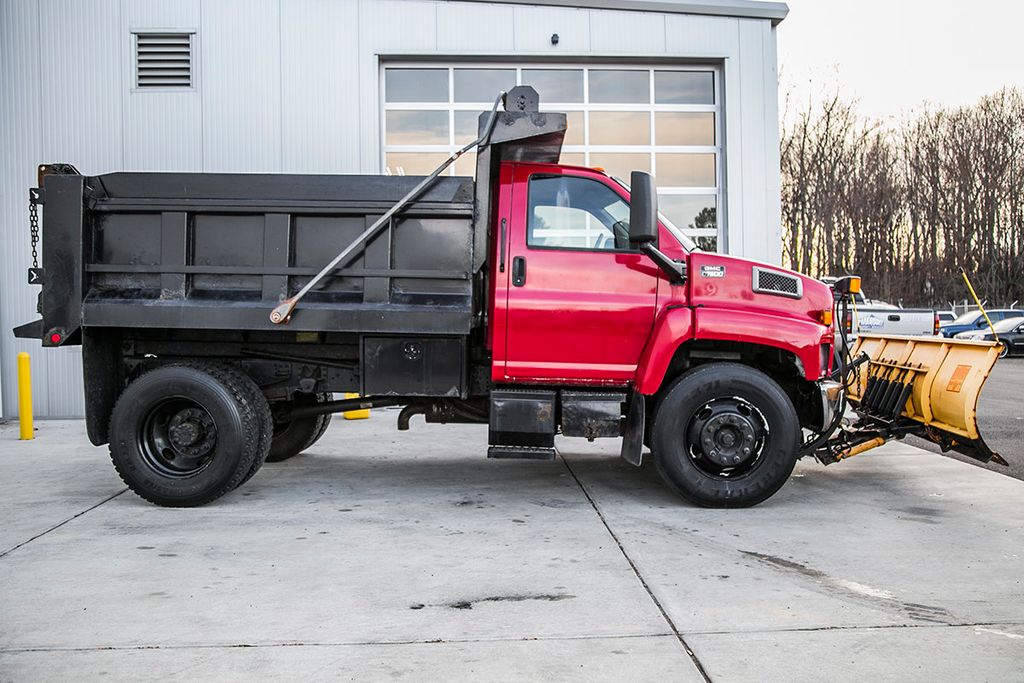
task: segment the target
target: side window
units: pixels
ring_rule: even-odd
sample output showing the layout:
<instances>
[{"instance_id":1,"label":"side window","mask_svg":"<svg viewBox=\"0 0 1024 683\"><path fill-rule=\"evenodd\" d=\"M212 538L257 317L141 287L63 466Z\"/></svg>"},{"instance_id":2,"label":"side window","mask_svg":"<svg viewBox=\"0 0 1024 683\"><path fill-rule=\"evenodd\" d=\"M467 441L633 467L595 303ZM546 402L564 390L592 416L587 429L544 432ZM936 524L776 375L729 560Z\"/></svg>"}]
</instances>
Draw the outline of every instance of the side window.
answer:
<instances>
[{"instance_id":1,"label":"side window","mask_svg":"<svg viewBox=\"0 0 1024 683\"><path fill-rule=\"evenodd\" d=\"M609 187L593 179L571 176L532 175L529 182L528 195L528 222L527 245L533 247L602 250L629 250L629 205Z\"/></svg>"}]
</instances>

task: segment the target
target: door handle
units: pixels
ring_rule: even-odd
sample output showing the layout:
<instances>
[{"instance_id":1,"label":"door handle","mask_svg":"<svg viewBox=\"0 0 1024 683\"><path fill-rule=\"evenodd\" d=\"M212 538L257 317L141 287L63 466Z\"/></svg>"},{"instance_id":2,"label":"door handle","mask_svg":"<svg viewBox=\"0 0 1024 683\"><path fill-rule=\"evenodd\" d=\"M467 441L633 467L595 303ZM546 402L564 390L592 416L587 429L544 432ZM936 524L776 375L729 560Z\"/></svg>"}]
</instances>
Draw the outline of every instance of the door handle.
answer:
<instances>
[{"instance_id":1,"label":"door handle","mask_svg":"<svg viewBox=\"0 0 1024 683\"><path fill-rule=\"evenodd\" d=\"M500 259L499 272L505 272L506 252L506 218L502 218L501 221L500 244Z\"/></svg>"},{"instance_id":2,"label":"door handle","mask_svg":"<svg viewBox=\"0 0 1024 683\"><path fill-rule=\"evenodd\" d=\"M524 257L520 256L516 256L513 260L512 265L512 284L515 286L520 287L525 284L526 274L526 262Z\"/></svg>"},{"instance_id":3,"label":"door handle","mask_svg":"<svg viewBox=\"0 0 1024 683\"><path fill-rule=\"evenodd\" d=\"M892 314L888 315L888 320L892 322L898 322L901 320L901 316L897 314Z\"/></svg>"}]
</instances>

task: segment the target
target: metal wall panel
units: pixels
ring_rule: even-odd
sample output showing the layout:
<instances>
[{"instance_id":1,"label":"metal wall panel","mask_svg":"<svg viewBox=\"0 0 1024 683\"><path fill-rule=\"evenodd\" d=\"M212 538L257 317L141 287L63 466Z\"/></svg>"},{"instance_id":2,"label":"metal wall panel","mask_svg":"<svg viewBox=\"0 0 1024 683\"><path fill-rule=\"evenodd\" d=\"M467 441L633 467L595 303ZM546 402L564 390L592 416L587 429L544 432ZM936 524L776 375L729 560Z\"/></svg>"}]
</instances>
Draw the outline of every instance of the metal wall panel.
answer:
<instances>
[{"instance_id":1,"label":"metal wall panel","mask_svg":"<svg viewBox=\"0 0 1024 683\"><path fill-rule=\"evenodd\" d=\"M769 155L768 145L778 146L777 132L773 142L766 139L765 117L770 117L774 123L778 120L777 111L772 110L772 102L777 108L777 101L768 99L767 90L777 91L776 80L766 83L766 71L763 61L766 40L773 39L774 34L768 22L738 18L739 39L738 72L738 111L733 112L740 135L739 152L739 167L730 167L729 182L738 185L734 193L730 186L730 211L735 206L742 210L742 216L738 219L730 213L729 228L730 253L764 260L777 261L780 255L779 234L779 207L776 199L774 213L774 224L770 224L769 189L773 184L769 179L772 175L778 178L778 166L773 175L767 165L771 157L778 160L777 150L774 156Z\"/></svg>"},{"instance_id":2,"label":"metal wall panel","mask_svg":"<svg viewBox=\"0 0 1024 683\"><path fill-rule=\"evenodd\" d=\"M639 12L620 12L595 10L590 12L591 52L611 55L627 53L650 55L664 53L666 48L665 27L665 16L661 14L651 14Z\"/></svg>"},{"instance_id":3,"label":"metal wall panel","mask_svg":"<svg viewBox=\"0 0 1024 683\"><path fill-rule=\"evenodd\" d=\"M38 394L35 400L36 411L43 411L49 380L49 372L37 342L15 339L10 332L10 328L35 319L36 287L30 287L25 280L25 270L30 264L30 253L27 208L28 188L35 185L35 165L41 160L41 137L40 66L41 52L38 39L38 6L35 0L13 0L0 3L0 136L0 228L0 370L4 416L16 415L17 393L16 354L25 350L33 356L33 374Z\"/></svg>"},{"instance_id":4,"label":"metal wall panel","mask_svg":"<svg viewBox=\"0 0 1024 683\"><path fill-rule=\"evenodd\" d=\"M200 4L199 0L181 0L171 3L154 0L122 0L122 21L118 41L122 48L121 65L125 87L121 89L124 117L124 169L135 171L199 171L203 169L202 90L199 68L203 61ZM133 32L192 32L192 88L139 89L134 87L135 71Z\"/></svg>"},{"instance_id":5,"label":"metal wall panel","mask_svg":"<svg viewBox=\"0 0 1024 683\"><path fill-rule=\"evenodd\" d=\"M666 50L673 55L690 56L697 58L722 57L738 58L739 33L736 19L725 17L714 17L683 15L666 16Z\"/></svg>"},{"instance_id":6,"label":"metal wall panel","mask_svg":"<svg viewBox=\"0 0 1024 683\"><path fill-rule=\"evenodd\" d=\"M22 349L32 352L38 416L81 415L80 355L76 349L43 350L38 344L13 340L9 328L34 318L36 289L23 282L28 261L27 188L35 184L35 164L46 161L68 161L91 175L120 169L141 170L336 172L381 172L381 64L391 59L423 57L443 62L485 57L578 61L711 59L723 63L724 202L720 210L728 228L729 252L775 262L779 259L779 190L775 31L768 20L672 14L427 0L160 0L6 0L0 4L0 134L0 224L2 280L0 284L0 377L4 416L16 413L15 354ZM193 46L194 88L184 91L135 91L132 30L196 30ZM550 44L551 33L559 33L559 45Z\"/></svg>"},{"instance_id":7,"label":"metal wall panel","mask_svg":"<svg viewBox=\"0 0 1024 683\"><path fill-rule=\"evenodd\" d=\"M206 172L276 172L281 170L281 99L280 0L219 0L202 4L201 31L202 59L200 63L200 87L203 92L203 167Z\"/></svg>"},{"instance_id":8,"label":"metal wall panel","mask_svg":"<svg viewBox=\"0 0 1024 683\"><path fill-rule=\"evenodd\" d=\"M492 53L509 54L514 48L514 20L513 7L508 5L493 5L452 2L437 5L437 48L438 52L462 53L471 51L480 54L488 54Z\"/></svg>"},{"instance_id":9,"label":"metal wall panel","mask_svg":"<svg viewBox=\"0 0 1024 683\"><path fill-rule=\"evenodd\" d=\"M339 38L339 27L355 27L358 23L358 0L292 0L281 4L281 41L282 171L292 173L351 173L359 169L360 140L359 111L359 41L355 36Z\"/></svg>"},{"instance_id":10,"label":"metal wall panel","mask_svg":"<svg viewBox=\"0 0 1024 683\"><path fill-rule=\"evenodd\" d=\"M548 53L554 56L560 54L582 54L590 51L590 15L586 10L524 6L516 6L514 10L514 35L516 52ZM557 45L551 44L551 35L558 33L559 41Z\"/></svg>"}]
</instances>

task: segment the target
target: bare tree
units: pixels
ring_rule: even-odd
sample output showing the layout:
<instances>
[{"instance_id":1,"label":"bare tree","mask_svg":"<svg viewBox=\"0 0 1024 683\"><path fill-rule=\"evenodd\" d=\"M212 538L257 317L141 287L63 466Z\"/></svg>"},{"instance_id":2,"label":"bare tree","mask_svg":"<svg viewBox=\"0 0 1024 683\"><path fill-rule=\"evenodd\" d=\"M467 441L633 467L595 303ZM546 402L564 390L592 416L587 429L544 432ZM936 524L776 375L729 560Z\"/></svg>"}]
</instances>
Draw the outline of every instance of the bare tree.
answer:
<instances>
[{"instance_id":1,"label":"bare tree","mask_svg":"<svg viewBox=\"0 0 1024 683\"><path fill-rule=\"evenodd\" d=\"M784 238L783 253L787 266L816 275L856 273L865 276L874 295L909 305L934 305L965 296L958 268L967 268L985 299L1006 303L1024 298L1021 274L1024 267L1024 98L1018 90L1008 89L960 109L926 110L894 130L864 121L853 106L836 95L800 112L781 139Z\"/></svg>"}]
</instances>

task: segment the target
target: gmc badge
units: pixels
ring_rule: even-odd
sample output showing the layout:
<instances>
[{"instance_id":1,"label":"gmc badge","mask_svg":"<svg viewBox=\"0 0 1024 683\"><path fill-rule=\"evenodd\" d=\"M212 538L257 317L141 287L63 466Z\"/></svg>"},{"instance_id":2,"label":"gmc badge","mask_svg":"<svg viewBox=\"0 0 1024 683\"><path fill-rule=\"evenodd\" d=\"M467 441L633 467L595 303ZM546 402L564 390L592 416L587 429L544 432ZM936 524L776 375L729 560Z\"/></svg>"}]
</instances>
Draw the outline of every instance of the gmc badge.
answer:
<instances>
[{"instance_id":1,"label":"gmc badge","mask_svg":"<svg viewBox=\"0 0 1024 683\"><path fill-rule=\"evenodd\" d=\"M723 278L726 274L725 266L719 265L703 265L701 268L701 277L706 278Z\"/></svg>"}]
</instances>

